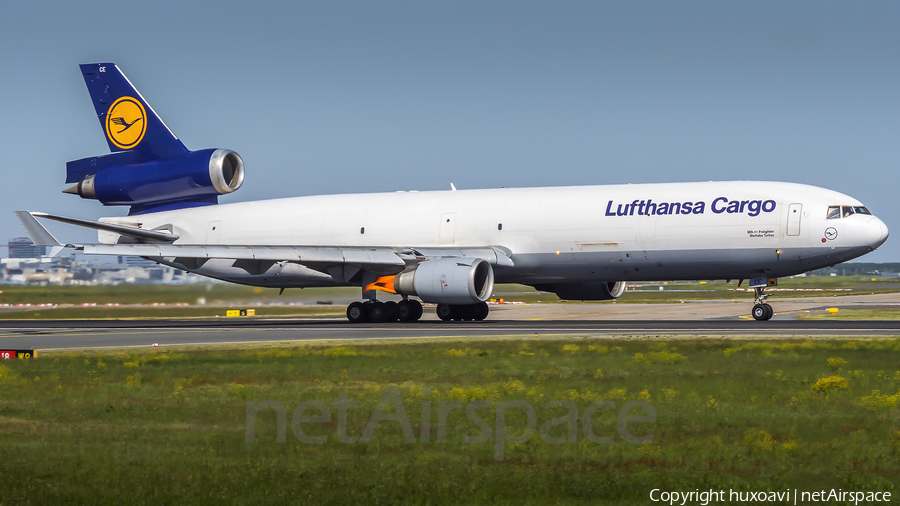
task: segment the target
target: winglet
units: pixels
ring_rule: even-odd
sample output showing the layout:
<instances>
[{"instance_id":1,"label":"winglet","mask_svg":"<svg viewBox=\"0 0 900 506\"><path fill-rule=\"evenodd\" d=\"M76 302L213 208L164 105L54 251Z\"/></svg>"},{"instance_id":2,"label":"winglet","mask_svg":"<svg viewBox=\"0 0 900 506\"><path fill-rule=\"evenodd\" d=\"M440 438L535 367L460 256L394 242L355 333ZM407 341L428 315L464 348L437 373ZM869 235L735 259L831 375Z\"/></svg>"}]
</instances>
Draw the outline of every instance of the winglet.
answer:
<instances>
[{"instance_id":1,"label":"winglet","mask_svg":"<svg viewBox=\"0 0 900 506\"><path fill-rule=\"evenodd\" d=\"M15 213L22 224L33 243L37 246L42 246L60 247L64 246L41 224L37 220L29 211L15 211Z\"/></svg>"}]
</instances>

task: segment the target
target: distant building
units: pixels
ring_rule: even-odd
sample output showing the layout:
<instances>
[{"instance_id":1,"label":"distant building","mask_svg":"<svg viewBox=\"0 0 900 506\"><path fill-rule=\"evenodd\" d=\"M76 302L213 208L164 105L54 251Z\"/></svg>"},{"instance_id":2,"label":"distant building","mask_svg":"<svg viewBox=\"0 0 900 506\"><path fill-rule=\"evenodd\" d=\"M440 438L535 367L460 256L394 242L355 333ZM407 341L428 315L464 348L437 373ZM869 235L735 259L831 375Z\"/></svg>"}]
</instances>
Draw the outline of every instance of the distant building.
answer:
<instances>
[{"instance_id":1,"label":"distant building","mask_svg":"<svg viewBox=\"0 0 900 506\"><path fill-rule=\"evenodd\" d=\"M46 254L46 246L37 246L27 237L21 237L8 240L8 244L9 258L40 258Z\"/></svg>"}]
</instances>

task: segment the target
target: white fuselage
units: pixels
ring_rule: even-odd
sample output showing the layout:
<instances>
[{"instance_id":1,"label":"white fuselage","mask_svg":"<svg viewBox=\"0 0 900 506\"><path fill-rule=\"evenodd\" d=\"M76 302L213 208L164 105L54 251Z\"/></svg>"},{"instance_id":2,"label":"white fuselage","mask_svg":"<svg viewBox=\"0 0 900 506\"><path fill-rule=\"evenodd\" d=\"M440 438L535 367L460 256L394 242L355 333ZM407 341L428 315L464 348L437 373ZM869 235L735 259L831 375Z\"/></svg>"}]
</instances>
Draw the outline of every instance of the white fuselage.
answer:
<instances>
[{"instance_id":1,"label":"white fuselage","mask_svg":"<svg viewBox=\"0 0 900 506\"><path fill-rule=\"evenodd\" d=\"M289 246L369 246L402 248L499 246L509 251L514 267L495 267L496 281L528 284L577 281L621 281L777 277L795 274L849 260L873 250L887 239L887 226L873 215L858 214L840 219L825 219L828 206L863 206L858 200L838 192L807 185L771 182L684 183L350 194L290 198L209 206L103 220L150 229L167 229L181 237L175 244ZM292 263L280 261L264 272L250 273L220 259L187 270L230 281L261 286L332 286L341 283L329 275ZM101 232L101 242L114 241L117 236ZM171 259L161 260L185 268Z\"/></svg>"}]
</instances>

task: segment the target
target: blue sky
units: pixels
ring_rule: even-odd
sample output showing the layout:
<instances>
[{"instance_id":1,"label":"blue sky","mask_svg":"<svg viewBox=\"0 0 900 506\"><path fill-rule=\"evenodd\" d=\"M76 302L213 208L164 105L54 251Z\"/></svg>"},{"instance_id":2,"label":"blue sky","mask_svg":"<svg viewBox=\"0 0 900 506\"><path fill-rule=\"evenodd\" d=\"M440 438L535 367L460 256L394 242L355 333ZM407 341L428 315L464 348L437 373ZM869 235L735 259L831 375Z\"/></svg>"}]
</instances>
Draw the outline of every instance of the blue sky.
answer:
<instances>
[{"instance_id":1,"label":"blue sky","mask_svg":"<svg viewBox=\"0 0 900 506\"><path fill-rule=\"evenodd\" d=\"M127 212L63 194L66 161L108 152L77 63L115 61L190 150L221 146L240 152L248 168L244 187L220 202L315 194L421 189L471 188L747 179L801 182L838 190L860 199L895 232L883 247L859 261L900 261L900 199L897 194L900 159L900 2L691 2L530 2L526 1L306 2L5 2L0 9L0 240L25 234L11 211L24 208L93 219ZM96 236L65 226L49 226L62 240L90 241Z\"/></svg>"}]
</instances>

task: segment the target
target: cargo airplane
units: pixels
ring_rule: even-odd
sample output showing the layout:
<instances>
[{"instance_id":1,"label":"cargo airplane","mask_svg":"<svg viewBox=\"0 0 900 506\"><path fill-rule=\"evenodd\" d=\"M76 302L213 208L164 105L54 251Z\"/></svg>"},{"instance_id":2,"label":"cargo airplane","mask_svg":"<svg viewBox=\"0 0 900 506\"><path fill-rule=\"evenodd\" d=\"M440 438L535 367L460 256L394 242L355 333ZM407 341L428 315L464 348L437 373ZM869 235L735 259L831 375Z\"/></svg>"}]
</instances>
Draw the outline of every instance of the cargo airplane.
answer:
<instances>
[{"instance_id":1,"label":"cargo airplane","mask_svg":"<svg viewBox=\"0 0 900 506\"><path fill-rule=\"evenodd\" d=\"M433 191L311 196L218 205L218 197L240 189L246 170L240 155L228 149L187 150L114 63L93 63L80 66L111 153L67 162L67 182L74 185L63 191L110 206L130 206L128 216L89 220L25 211L16 212L35 244L80 250L86 254L133 255L204 276L247 285L274 288L360 286L362 299L349 305L346 315L351 322L417 321L422 315L422 302L433 303L441 320L484 320L495 282L525 284L570 300L610 300L623 295L626 281L744 279L755 292L754 319L767 320L774 315L764 289L776 279L851 260L876 249L888 238L888 227L858 200L838 192L803 184L746 181ZM35 217L98 230L98 244L60 244ZM378 292L399 295L401 301L378 302Z\"/></svg>"}]
</instances>

